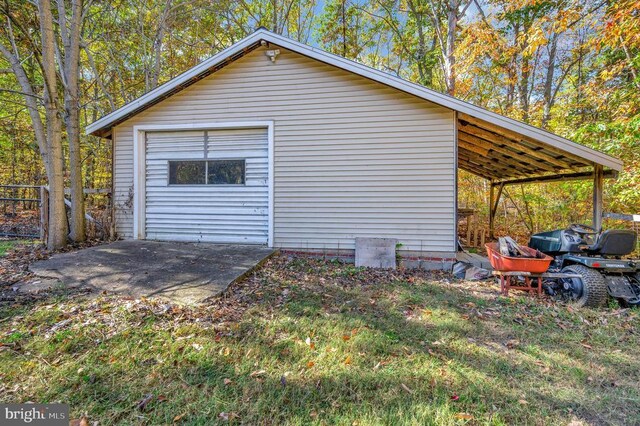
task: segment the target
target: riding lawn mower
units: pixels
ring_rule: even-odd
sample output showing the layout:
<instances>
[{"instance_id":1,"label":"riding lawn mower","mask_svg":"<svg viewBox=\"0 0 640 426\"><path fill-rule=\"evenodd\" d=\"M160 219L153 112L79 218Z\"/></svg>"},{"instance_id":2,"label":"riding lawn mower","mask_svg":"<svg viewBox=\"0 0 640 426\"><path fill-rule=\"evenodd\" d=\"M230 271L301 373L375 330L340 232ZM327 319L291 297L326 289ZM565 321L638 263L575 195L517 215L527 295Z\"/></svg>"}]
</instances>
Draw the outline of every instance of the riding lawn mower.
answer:
<instances>
[{"instance_id":1,"label":"riding lawn mower","mask_svg":"<svg viewBox=\"0 0 640 426\"><path fill-rule=\"evenodd\" d=\"M555 258L548 270L552 272L566 274L567 278L544 279L543 287L547 293L569 299L578 307L586 306L596 307L605 305L610 297L616 300L623 306L640 306L640 260L625 258L635 250L637 236L635 232L628 230L608 230L600 232L592 227L580 224L572 224L568 228L535 234L530 239L528 246Z\"/></svg>"}]
</instances>

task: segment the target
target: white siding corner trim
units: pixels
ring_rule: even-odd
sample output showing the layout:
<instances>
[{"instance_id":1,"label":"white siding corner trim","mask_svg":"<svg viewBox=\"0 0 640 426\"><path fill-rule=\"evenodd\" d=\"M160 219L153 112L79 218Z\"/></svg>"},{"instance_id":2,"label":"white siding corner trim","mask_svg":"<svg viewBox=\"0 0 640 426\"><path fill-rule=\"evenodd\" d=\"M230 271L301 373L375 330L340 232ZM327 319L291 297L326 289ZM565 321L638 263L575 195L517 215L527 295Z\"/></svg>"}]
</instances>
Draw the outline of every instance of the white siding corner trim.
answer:
<instances>
[{"instance_id":1,"label":"white siding corner trim","mask_svg":"<svg viewBox=\"0 0 640 426\"><path fill-rule=\"evenodd\" d=\"M267 161L268 165L268 233L267 243L269 247L273 247L274 241L274 121L239 121L235 122L192 123L163 125L154 124L133 126L133 191L134 195L133 202L133 239L145 239L146 193L146 179L145 136L147 132L166 131L212 130L233 129L253 129L260 128L267 129L268 143Z\"/></svg>"},{"instance_id":2,"label":"white siding corner trim","mask_svg":"<svg viewBox=\"0 0 640 426\"><path fill-rule=\"evenodd\" d=\"M458 112L454 111L453 115L454 141L454 162L453 166L454 192L454 204L456 207L454 210L454 242L454 251L457 252L459 244L458 233L459 220L458 213L459 196L458 157Z\"/></svg>"}]
</instances>

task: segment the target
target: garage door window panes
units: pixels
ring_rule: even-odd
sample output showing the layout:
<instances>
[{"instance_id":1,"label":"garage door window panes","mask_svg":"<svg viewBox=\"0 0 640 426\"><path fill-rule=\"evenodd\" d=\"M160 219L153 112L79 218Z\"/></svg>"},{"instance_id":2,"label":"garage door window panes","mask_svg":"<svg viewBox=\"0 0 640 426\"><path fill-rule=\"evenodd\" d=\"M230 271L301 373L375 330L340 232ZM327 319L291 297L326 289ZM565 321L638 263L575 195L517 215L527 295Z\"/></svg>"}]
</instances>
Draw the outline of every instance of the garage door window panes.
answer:
<instances>
[{"instance_id":1,"label":"garage door window panes","mask_svg":"<svg viewBox=\"0 0 640 426\"><path fill-rule=\"evenodd\" d=\"M207 181L208 184L218 185L223 184L230 184L241 185L245 184L245 160L217 160L213 161L208 161L207 168L208 168Z\"/></svg>"},{"instance_id":2,"label":"garage door window panes","mask_svg":"<svg viewBox=\"0 0 640 426\"><path fill-rule=\"evenodd\" d=\"M169 183L173 185L192 185L205 184L206 168L206 163L203 161L169 161Z\"/></svg>"},{"instance_id":3,"label":"garage door window panes","mask_svg":"<svg viewBox=\"0 0 640 426\"><path fill-rule=\"evenodd\" d=\"M245 171L246 167L244 159L234 159L232 160L187 161L169 161L169 184L172 185L245 185Z\"/></svg>"}]
</instances>

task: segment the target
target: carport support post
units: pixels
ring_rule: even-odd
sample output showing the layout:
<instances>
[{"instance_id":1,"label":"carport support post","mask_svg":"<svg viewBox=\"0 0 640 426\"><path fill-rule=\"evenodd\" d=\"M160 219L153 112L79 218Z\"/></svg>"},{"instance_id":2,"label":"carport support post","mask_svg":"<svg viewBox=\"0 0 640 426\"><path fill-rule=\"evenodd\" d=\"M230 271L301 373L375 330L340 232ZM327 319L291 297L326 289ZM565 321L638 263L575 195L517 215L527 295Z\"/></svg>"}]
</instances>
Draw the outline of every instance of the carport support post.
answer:
<instances>
[{"instance_id":1,"label":"carport support post","mask_svg":"<svg viewBox=\"0 0 640 426\"><path fill-rule=\"evenodd\" d=\"M600 232L602 225L603 201L603 190L604 174L603 165L594 164L593 183L593 227Z\"/></svg>"},{"instance_id":2,"label":"carport support post","mask_svg":"<svg viewBox=\"0 0 640 426\"><path fill-rule=\"evenodd\" d=\"M498 205L504 186L504 182L497 183L492 181L490 185L489 210L490 215L489 218L489 239L494 239L495 237L494 233L495 227L495 217ZM498 186L497 194L495 194L495 187Z\"/></svg>"}]
</instances>

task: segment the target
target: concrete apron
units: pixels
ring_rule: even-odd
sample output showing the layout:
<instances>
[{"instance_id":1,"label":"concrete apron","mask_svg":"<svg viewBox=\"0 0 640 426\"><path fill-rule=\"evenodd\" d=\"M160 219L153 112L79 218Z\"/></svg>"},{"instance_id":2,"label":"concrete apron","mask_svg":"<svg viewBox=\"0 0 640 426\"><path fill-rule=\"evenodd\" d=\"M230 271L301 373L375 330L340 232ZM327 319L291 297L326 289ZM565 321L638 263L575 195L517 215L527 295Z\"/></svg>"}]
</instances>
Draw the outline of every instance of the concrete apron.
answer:
<instances>
[{"instance_id":1,"label":"concrete apron","mask_svg":"<svg viewBox=\"0 0 640 426\"><path fill-rule=\"evenodd\" d=\"M198 304L225 291L229 285L245 276L277 251L263 246L145 241L137 240L125 240L72 252L57 254L46 260L37 262L30 266L30 270L36 275L44 279L54 278L67 287L87 286L98 291L104 291L136 297L161 297L180 304Z\"/></svg>"}]
</instances>

